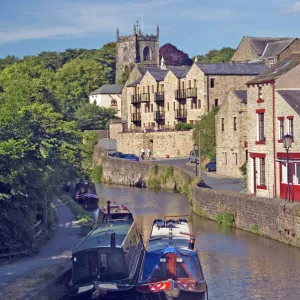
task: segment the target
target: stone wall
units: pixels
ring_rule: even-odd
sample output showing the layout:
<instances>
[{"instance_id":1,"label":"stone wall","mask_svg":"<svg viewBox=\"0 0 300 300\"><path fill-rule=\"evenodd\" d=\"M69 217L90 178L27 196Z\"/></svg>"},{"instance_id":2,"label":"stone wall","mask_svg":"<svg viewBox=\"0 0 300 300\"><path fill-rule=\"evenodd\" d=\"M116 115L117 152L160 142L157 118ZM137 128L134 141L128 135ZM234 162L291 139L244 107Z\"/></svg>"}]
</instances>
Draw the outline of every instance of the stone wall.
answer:
<instances>
[{"instance_id":1,"label":"stone wall","mask_svg":"<svg viewBox=\"0 0 300 300\"><path fill-rule=\"evenodd\" d=\"M279 56L278 61L281 61L289 56L293 53L298 52L300 52L300 40L298 39L294 40L285 50L281 52Z\"/></svg>"},{"instance_id":2,"label":"stone wall","mask_svg":"<svg viewBox=\"0 0 300 300\"><path fill-rule=\"evenodd\" d=\"M243 37L243 38L238 47L231 60L231 61L236 62L241 62L255 60L259 59L259 57L257 53L248 40L247 37Z\"/></svg>"},{"instance_id":3,"label":"stone wall","mask_svg":"<svg viewBox=\"0 0 300 300\"><path fill-rule=\"evenodd\" d=\"M217 215L227 213L233 213L235 217L235 224L237 228L243 229L249 231L253 231L258 228L258 233L270 238L296 246L300 247L300 204L288 203L281 199L267 198L261 198L239 193L210 189L206 189L195 187L193 189L193 198L192 202L193 210L198 214L212 220L216 220Z\"/></svg>"},{"instance_id":4,"label":"stone wall","mask_svg":"<svg viewBox=\"0 0 300 300\"><path fill-rule=\"evenodd\" d=\"M141 155L141 149L143 146L146 150L149 146L153 157L158 158L165 158L168 154L170 158L175 157L185 157L189 156L190 151L192 151L194 142L192 136L193 132L191 131L164 132L137 133L122 133L118 135L117 140L117 150L124 153L133 153L139 156Z\"/></svg>"},{"instance_id":5,"label":"stone wall","mask_svg":"<svg viewBox=\"0 0 300 300\"><path fill-rule=\"evenodd\" d=\"M118 135L119 135L119 133L123 132L123 124L121 123L114 123L109 125L109 138L112 139L117 139Z\"/></svg>"}]
</instances>

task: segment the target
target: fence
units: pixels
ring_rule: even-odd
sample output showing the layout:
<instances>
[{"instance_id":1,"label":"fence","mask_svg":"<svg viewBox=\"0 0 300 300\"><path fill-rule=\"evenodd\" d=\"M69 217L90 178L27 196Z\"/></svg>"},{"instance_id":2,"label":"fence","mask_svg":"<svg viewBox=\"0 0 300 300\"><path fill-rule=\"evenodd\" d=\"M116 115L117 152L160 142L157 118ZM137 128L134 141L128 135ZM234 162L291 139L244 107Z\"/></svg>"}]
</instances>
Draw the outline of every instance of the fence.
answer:
<instances>
[{"instance_id":1,"label":"fence","mask_svg":"<svg viewBox=\"0 0 300 300\"><path fill-rule=\"evenodd\" d=\"M28 255L31 253L31 249L23 249L21 250L17 245L14 249L7 247L0 247L0 259L8 257L9 261L13 256L17 256ZM34 224L33 228L35 232L33 236L34 242L38 241L44 231L43 220L41 220Z\"/></svg>"}]
</instances>

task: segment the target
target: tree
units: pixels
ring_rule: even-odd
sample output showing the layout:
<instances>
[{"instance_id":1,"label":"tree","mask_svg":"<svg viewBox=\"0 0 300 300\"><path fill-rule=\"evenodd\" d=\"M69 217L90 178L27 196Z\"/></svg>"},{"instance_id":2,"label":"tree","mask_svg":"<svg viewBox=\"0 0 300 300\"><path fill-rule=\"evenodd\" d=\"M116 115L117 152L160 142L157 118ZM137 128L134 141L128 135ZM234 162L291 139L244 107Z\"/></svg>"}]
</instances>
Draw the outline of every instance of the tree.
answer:
<instances>
[{"instance_id":1,"label":"tree","mask_svg":"<svg viewBox=\"0 0 300 300\"><path fill-rule=\"evenodd\" d=\"M159 57L160 61L163 55L166 64L167 66L174 65L172 66L187 65L192 65L193 61L189 58L188 54L185 53L173 45L169 43L168 43L164 45L159 49Z\"/></svg>"},{"instance_id":2,"label":"tree","mask_svg":"<svg viewBox=\"0 0 300 300\"><path fill-rule=\"evenodd\" d=\"M6 67L15 63L20 62L20 59L14 56L10 55L9 55L3 59L0 59L0 70L5 68Z\"/></svg>"},{"instance_id":3,"label":"tree","mask_svg":"<svg viewBox=\"0 0 300 300\"><path fill-rule=\"evenodd\" d=\"M230 62L233 55L235 53L235 49L233 49L229 47L223 47L222 49L218 50L212 50L210 51L204 55L198 55L197 58L199 62L208 62L215 63L226 62Z\"/></svg>"},{"instance_id":4,"label":"tree","mask_svg":"<svg viewBox=\"0 0 300 300\"><path fill-rule=\"evenodd\" d=\"M98 105L87 103L83 103L76 111L74 116L79 128L83 131L86 130L93 130L104 129L106 128L106 124L115 116L116 112L115 110L97 106Z\"/></svg>"}]
</instances>

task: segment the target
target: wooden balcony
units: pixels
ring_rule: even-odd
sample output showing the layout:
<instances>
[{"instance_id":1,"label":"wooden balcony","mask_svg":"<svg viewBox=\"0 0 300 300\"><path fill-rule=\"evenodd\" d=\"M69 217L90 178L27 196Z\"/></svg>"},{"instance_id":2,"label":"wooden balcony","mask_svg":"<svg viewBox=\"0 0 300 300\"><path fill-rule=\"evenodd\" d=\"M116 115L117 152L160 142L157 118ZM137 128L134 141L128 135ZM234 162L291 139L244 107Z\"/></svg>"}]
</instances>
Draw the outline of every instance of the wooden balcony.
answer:
<instances>
[{"instance_id":1,"label":"wooden balcony","mask_svg":"<svg viewBox=\"0 0 300 300\"><path fill-rule=\"evenodd\" d=\"M136 123L140 123L141 121L141 113L139 112L135 113L131 113L131 122Z\"/></svg>"},{"instance_id":2,"label":"wooden balcony","mask_svg":"<svg viewBox=\"0 0 300 300\"><path fill-rule=\"evenodd\" d=\"M154 102L163 102L164 100L164 92L156 92L154 95Z\"/></svg>"},{"instance_id":3,"label":"wooden balcony","mask_svg":"<svg viewBox=\"0 0 300 300\"><path fill-rule=\"evenodd\" d=\"M187 116L187 110L185 109L177 109L175 113L175 118L178 120L186 120Z\"/></svg>"},{"instance_id":4,"label":"wooden balcony","mask_svg":"<svg viewBox=\"0 0 300 300\"><path fill-rule=\"evenodd\" d=\"M134 94L136 95L132 95L131 98L131 104L136 105L141 103L141 99L140 94Z\"/></svg>"},{"instance_id":5,"label":"wooden balcony","mask_svg":"<svg viewBox=\"0 0 300 300\"><path fill-rule=\"evenodd\" d=\"M150 94L148 93L144 93L140 94L140 102L142 103L146 103L150 102Z\"/></svg>"},{"instance_id":6,"label":"wooden balcony","mask_svg":"<svg viewBox=\"0 0 300 300\"><path fill-rule=\"evenodd\" d=\"M175 90L175 99L177 100L186 99L186 90L184 89L182 90Z\"/></svg>"},{"instance_id":7,"label":"wooden balcony","mask_svg":"<svg viewBox=\"0 0 300 300\"><path fill-rule=\"evenodd\" d=\"M155 111L154 114L154 120L157 121L164 121L165 119L165 112L163 111Z\"/></svg>"},{"instance_id":8,"label":"wooden balcony","mask_svg":"<svg viewBox=\"0 0 300 300\"><path fill-rule=\"evenodd\" d=\"M197 98L197 88L189 88L187 89L186 90L186 98Z\"/></svg>"}]
</instances>

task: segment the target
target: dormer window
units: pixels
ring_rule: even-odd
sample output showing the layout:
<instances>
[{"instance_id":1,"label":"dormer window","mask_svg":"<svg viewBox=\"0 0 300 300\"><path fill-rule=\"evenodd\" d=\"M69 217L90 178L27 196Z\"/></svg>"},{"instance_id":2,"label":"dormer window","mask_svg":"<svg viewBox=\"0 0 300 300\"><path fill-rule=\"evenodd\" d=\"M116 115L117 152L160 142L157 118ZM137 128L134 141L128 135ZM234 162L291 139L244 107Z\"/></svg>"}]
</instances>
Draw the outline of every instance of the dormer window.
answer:
<instances>
[{"instance_id":1,"label":"dormer window","mask_svg":"<svg viewBox=\"0 0 300 300\"><path fill-rule=\"evenodd\" d=\"M260 84L258 87L258 99L263 99L262 94L262 87Z\"/></svg>"},{"instance_id":2,"label":"dormer window","mask_svg":"<svg viewBox=\"0 0 300 300\"><path fill-rule=\"evenodd\" d=\"M274 58L270 58L269 61L269 66L272 67L275 63Z\"/></svg>"}]
</instances>

